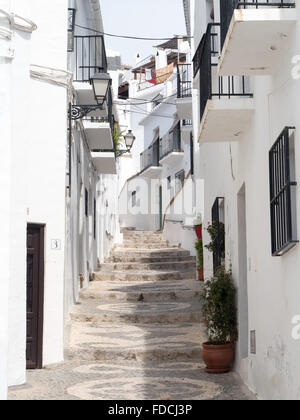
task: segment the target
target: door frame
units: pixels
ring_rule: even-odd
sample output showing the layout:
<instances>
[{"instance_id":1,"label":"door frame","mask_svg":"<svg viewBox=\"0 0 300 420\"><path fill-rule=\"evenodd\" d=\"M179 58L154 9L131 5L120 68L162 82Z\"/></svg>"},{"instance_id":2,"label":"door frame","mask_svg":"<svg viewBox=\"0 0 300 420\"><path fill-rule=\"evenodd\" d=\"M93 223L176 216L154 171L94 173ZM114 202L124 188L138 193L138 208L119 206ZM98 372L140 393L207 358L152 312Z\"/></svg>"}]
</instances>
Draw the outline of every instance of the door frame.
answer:
<instances>
[{"instance_id":1,"label":"door frame","mask_svg":"<svg viewBox=\"0 0 300 420\"><path fill-rule=\"evenodd\" d=\"M31 223L27 223L27 235L28 233L28 229L31 228L39 229L40 233L39 248L39 280L38 303L38 313L37 344L37 367L27 367L28 370L33 369L43 369L43 346L44 316L44 285L45 281L44 277L45 267L44 268L45 260L45 254L44 256L45 248L45 242L44 244L45 236L45 224ZM26 253L28 248L26 244ZM27 311L26 314L27 317ZM27 332L26 335L27 338Z\"/></svg>"}]
</instances>

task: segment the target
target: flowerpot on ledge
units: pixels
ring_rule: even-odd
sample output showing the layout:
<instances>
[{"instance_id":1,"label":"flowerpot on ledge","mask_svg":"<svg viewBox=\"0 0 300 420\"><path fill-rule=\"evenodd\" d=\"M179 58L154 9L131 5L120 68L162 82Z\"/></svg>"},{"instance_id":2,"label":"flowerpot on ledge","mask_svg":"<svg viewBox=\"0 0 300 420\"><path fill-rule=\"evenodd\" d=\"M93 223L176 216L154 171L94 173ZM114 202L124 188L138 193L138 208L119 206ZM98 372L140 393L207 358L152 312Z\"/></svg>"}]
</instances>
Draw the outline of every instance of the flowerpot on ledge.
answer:
<instances>
[{"instance_id":1,"label":"flowerpot on ledge","mask_svg":"<svg viewBox=\"0 0 300 420\"><path fill-rule=\"evenodd\" d=\"M197 269L198 273L198 280L200 281L204 281L204 270L200 268Z\"/></svg>"},{"instance_id":2,"label":"flowerpot on ledge","mask_svg":"<svg viewBox=\"0 0 300 420\"><path fill-rule=\"evenodd\" d=\"M208 342L203 344L203 359L206 365L206 372L213 374L222 374L230 372L233 364L234 358L234 345L230 343L225 344L221 345L215 345Z\"/></svg>"},{"instance_id":3,"label":"flowerpot on ledge","mask_svg":"<svg viewBox=\"0 0 300 420\"><path fill-rule=\"evenodd\" d=\"M202 225L197 225L193 228L195 228L195 231L198 239L202 239Z\"/></svg>"}]
</instances>

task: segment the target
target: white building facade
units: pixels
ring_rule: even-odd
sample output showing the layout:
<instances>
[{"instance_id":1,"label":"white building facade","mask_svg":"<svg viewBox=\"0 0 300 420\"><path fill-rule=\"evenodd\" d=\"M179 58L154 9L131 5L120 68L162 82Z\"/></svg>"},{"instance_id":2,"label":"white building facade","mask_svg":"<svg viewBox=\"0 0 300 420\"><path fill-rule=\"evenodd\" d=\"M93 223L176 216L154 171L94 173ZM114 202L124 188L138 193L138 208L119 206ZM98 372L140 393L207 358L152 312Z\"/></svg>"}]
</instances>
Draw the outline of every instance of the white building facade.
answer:
<instances>
[{"instance_id":1,"label":"white building facade","mask_svg":"<svg viewBox=\"0 0 300 420\"><path fill-rule=\"evenodd\" d=\"M83 118L69 118L69 109L73 117L78 105L97 105L89 77L84 73L81 81L79 72L85 65L88 48L84 40L95 32L82 33L75 23L103 32L99 1L40 0L0 0L0 38L1 118L3 140L1 144L1 183L4 199L1 205L1 233L4 240L1 255L2 268L1 273L0 352L0 399L6 399L7 386L24 384L26 380L26 368L34 369L62 361L64 357L64 334L70 308L77 300L79 289L87 285L98 265L109 253L111 247L119 240L117 163L113 143L114 112L112 99L108 97L101 110L97 108ZM104 38L98 37L93 52L94 62L88 70L91 77L96 73L106 71ZM83 43L79 64L75 58L75 45L79 38Z\"/></svg>"},{"instance_id":2,"label":"white building facade","mask_svg":"<svg viewBox=\"0 0 300 420\"><path fill-rule=\"evenodd\" d=\"M157 47L157 55L143 60L138 60L136 67L133 71L135 79L129 82L129 98L127 102L131 116L131 127L137 139L136 144L132 151L132 170L120 194L120 220L122 226L132 227L141 230L163 230L165 239L174 245L180 245L195 255L194 247L196 239L193 222L198 214L202 211L202 193L201 182L197 183L194 176L199 170L199 165L195 165L195 157L198 153L199 146L194 142L192 126L193 122L192 107L192 78L190 56L190 46L186 39L174 39ZM150 74L155 78L154 82L149 80ZM198 193L199 200L195 199Z\"/></svg>"},{"instance_id":3,"label":"white building facade","mask_svg":"<svg viewBox=\"0 0 300 420\"><path fill-rule=\"evenodd\" d=\"M235 367L247 385L262 399L300 399L300 365L298 356L300 345L297 329L299 318L299 271L299 171L298 128L299 90L299 2L260 2L252 7L241 1L184 1L188 25L194 38L194 87L199 91L193 102L195 135L200 145L200 175L205 184L203 224L205 228L210 223L225 227L225 257L227 269L231 268L238 290L239 339L237 346ZM211 255L206 249L204 262L206 279L212 276L214 265L221 263L220 255ZM204 228L204 244L210 241L208 233Z\"/></svg>"}]
</instances>

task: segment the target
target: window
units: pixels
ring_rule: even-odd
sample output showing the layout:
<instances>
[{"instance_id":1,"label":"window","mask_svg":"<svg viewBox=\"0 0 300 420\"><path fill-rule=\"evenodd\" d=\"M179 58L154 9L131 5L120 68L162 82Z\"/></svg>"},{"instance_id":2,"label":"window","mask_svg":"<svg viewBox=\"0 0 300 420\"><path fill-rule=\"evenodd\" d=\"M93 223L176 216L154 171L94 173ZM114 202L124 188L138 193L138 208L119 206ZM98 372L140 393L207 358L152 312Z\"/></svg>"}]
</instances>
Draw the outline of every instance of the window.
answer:
<instances>
[{"instance_id":1,"label":"window","mask_svg":"<svg viewBox=\"0 0 300 420\"><path fill-rule=\"evenodd\" d=\"M290 127L285 127L271 149L269 155L270 187L271 232L272 256L281 256L293 247L298 242L296 239L297 235L296 220L296 199L295 194L296 190L295 173L294 138L294 128Z\"/></svg>"},{"instance_id":2,"label":"window","mask_svg":"<svg viewBox=\"0 0 300 420\"><path fill-rule=\"evenodd\" d=\"M185 171L183 170L179 172L175 175L176 192L177 193L183 187L185 178Z\"/></svg>"},{"instance_id":3,"label":"window","mask_svg":"<svg viewBox=\"0 0 300 420\"><path fill-rule=\"evenodd\" d=\"M89 207L88 203L89 199L89 194L87 189L85 189L85 213L86 217L88 217Z\"/></svg>"},{"instance_id":4,"label":"window","mask_svg":"<svg viewBox=\"0 0 300 420\"><path fill-rule=\"evenodd\" d=\"M132 194L132 207L136 207L137 202L136 199L136 191L133 191Z\"/></svg>"},{"instance_id":5,"label":"window","mask_svg":"<svg viewBox=\"0 0 300 420\"><path fill-rule=\"evenodd\" d=\"M75 22L76 10L72 8L69 8L68 11L68 52L73 52L74 50L74 38L75 26Z\"/></svg>"},{"instance_id":6,"label":"window","mask_svg":"<svg viewBox=\"0 0 300 420\"><path fill-rule=\"evenodd\" d=\"M214 273L216 273L217 269L224 264L225 252L225 226L224 219L225 221L224 212L224 197L217 197L212 208L212 225L208 228L208 232L211 238L211 246L213 254L213 261Z\"/></svg>"}]
</instances>

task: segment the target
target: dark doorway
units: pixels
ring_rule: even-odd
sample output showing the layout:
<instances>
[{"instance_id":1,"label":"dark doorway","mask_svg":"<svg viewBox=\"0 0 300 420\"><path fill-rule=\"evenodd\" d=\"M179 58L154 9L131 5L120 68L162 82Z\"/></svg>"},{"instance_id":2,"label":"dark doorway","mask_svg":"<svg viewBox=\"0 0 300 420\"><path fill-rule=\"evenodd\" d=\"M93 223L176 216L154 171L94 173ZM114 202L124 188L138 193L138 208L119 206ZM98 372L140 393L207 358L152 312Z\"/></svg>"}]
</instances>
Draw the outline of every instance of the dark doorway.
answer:
<instances>
[{"instance_id":1,"label":"dark doorway","mask_svg":"<svg viewBox=\"0 0 300 420\"><path fill-rule=\"evenodd\" d=\"M27 332L26 355L26 365L27 369L42 369L43 337L43 317L44 295L44 225L35 225L29 224L27 227Z\"/></svg>"}]
</instances>

